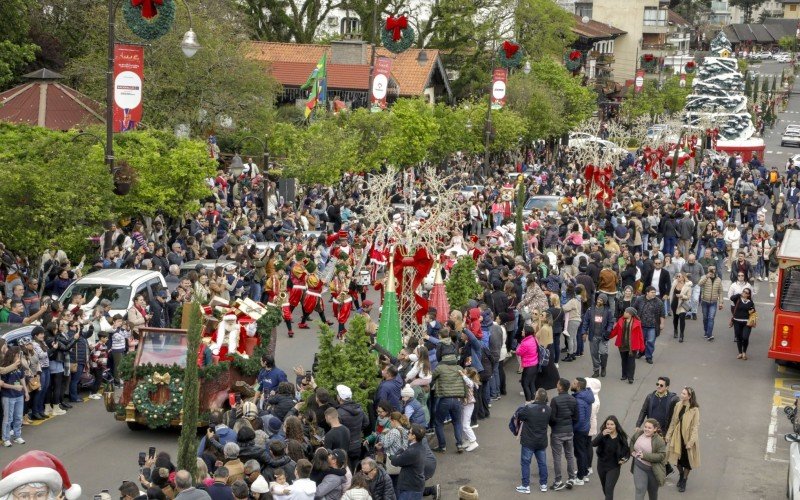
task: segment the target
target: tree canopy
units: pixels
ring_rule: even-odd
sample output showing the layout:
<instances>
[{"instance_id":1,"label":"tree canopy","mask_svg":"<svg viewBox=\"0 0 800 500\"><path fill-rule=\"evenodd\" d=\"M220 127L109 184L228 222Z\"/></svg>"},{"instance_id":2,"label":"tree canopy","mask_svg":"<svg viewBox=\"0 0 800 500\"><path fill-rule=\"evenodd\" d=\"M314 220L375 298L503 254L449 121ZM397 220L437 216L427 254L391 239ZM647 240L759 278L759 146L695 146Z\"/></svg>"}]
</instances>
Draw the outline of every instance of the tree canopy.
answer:
<instances>
[{"instance_id":1,"label":"tree canopy","mask_svg":"<svg viewBox=\"0 0 800 500\"><path fill-rule=\"evenodd\" d=\"M28 19L27 14L28 0L3 0L0 4L0 51L0 91L15 82L19 72L28 63L33 61L39 48L34 44L28 42Z\"/></svg>"}]
</instances>

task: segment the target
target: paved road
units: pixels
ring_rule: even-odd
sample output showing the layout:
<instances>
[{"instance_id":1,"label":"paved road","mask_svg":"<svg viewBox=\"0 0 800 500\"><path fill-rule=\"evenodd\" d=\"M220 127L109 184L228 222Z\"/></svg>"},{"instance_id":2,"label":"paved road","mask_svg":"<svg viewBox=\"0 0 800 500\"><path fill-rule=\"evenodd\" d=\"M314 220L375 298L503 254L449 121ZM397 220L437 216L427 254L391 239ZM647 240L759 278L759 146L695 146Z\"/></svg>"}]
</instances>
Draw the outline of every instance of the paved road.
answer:
<instances>
[{"instance_id":1,"label":"paved road","mask_svg":"<svg viewBox=\"0 0 800 500\"><path fill-rule=\"evenodd\" d=\"M619 354L612 347L607 378L603 379L599 417L616 414L627 431L632 430L644 397L653 390L658 375L671 376L673 391L689 385L696 389L701 409L700 445L702 466L692 474L686 493L678 495L673 476L662 490L662 498L710 499L715 498L755 499L776 499L784 495L788 448L781 436L790 429L779 407L791 402L794 392L800 389L800 373L778 371L766 354L771 333L772 307L764 282L757 293L756 300L761 319L751 338L750 361L738 361L724 310L716 323L714 344L703 341L700 321L688 321L686 342L680 345L667 333L658 338L654 365L637 363L636 384L620 382ZM83 485L86 498L104 488L114 491L123 479L135 479L137 473L136 454L150 446L176 454L177 433L173 431L131 431L104 411L101 402L90 400L64 415L23 431L29 444L0 450L0 466L30 448L47 449L63 459L74 481ZM444 499L456 499L459 485L473 484L486 499L517 495L513 489L519 483L518 444L506 428L509 417L522 400L516 382L516 365L512 361L507 368L509 394L493 405L491 418L482 422L476 432L481 446L475 452L456 455L451 430L448 436L451 452L441 457L436 480L442 483ZM310 367L317 344L315 330L301 331L289 340L282 325L278 331L278 365L288 372L297 364ZM548 493L567 499L597 498L601 496L599 482L594 476L590 483L574 490ZM591 361L586 356L573 363L560 363L561 375L568 378L591 374ZM767 165L785 161L786 153L774 146L775 137L768 134ZM617 488L617 498L633 498L631 474L625 469ZM781 120L800 112L800 100L794 100ZM532 480L536 485L535 466Z\"/></svg>"},{"instance_id":2,"label":"paved road","mask_svg":"<svg viewBox=\"0 0 800 500\"><path fill-rule=\"evenodd\" d=\"M767 167L777 166L781 172L784 171L784 166L789 158L800 153L800 148L792 146L781 146L780 139L782 133L788 124L800 124L800 106L796 97L791 101L786 111L779 114L779 119L773 129L766 128L764 137L766 148L765 158ZM783 68L788 68L787 64L772 62L765 62L759 67L753 69L760 74L765 75L780 75Z\"/></svg>"}]
</instances>

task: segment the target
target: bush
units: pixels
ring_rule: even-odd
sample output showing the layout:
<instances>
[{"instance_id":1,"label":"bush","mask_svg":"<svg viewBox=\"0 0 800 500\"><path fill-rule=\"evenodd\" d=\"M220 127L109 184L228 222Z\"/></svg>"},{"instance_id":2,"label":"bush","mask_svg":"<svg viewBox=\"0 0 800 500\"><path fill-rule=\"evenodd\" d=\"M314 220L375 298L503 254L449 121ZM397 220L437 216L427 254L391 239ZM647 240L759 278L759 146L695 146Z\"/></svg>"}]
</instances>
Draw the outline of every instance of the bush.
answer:
<instances>
[{"instance_id":1,"label":"bush","mask_svg":"<svg viewBox=\"0 0 800 500\"><path fill-rule=\"evenodd\" d=\"M482 286L477 282L476 267L475 261L468 255L459 259L452 269L449 277L446 283L447 296L451 309L462 309L470 299L477 299L482 291Z\"/></svg>"}]
</instances>

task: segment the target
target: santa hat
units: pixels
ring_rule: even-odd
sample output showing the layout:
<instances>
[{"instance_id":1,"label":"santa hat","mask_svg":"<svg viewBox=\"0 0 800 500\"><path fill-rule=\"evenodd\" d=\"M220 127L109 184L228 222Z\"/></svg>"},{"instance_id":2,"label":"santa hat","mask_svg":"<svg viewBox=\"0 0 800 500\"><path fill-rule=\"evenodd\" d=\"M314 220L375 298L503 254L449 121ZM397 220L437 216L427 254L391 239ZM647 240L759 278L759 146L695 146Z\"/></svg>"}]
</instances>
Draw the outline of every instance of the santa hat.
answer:
<instances>
[{"instance_id":1,"label":"santa hat","mask_svg":"<svg viewBox=\"0 0 800 500\"><path fill-rule=\"evenodd\" d=\"M227 314L222 317L223 321L235 321L237 320L237 316L232 314Z\"/></svg>"},{"instance_id":2,"label":"santa hat","mask_svg":"<svg viewBox=\"0 0 800 500\"><path fill-rule=\"evenodd\" d=\"M36 450L32 450L22 455L8 464L2 471L2 479L0 479L0 498L10 494L18 487L31 483L45 483L52 493L57 496L62 490L67 500L76 500L81 496L82 490L78 484L72 484L63 465L59 459L47 452Z\"/></svg>"}]
</instances>

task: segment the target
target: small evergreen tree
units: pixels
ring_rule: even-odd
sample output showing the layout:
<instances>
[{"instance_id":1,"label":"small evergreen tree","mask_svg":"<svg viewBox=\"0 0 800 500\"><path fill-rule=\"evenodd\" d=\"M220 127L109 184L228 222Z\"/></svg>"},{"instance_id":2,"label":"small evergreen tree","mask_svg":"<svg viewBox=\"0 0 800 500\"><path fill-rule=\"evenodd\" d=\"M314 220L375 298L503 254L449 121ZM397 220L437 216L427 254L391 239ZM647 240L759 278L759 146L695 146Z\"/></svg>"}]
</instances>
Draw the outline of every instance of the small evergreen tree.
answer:
<instances>
[{"instance_id":1,"label":"small evergreen tree","mask_svg":"<svg viewBox=\"0 0 800 500\"><path fill-rule=\"evenodd\" d=\"M326 325L321 325L317 364L314 375L317 385L325 388L332 394L336 394L336 385L342 384L348 386L352 390L353 400L359 402L366 412L372 402L372 398L377 388L378 383L376 358L370 349L370 341L366 331L366 320L360 315L355 315L349 324L345 342L334 342L334 332Z\"/></svg>"},{"instance_id":2,"label":"small evergreen tree","mask_svg":"<svg viewBox=\"0 0 800 500\"><path fill-rule=\"evenodd\" d=\"M514 251L517 256L523 256L524 252L523 233L523 209L525 202L525 195L526 191L524 182L518 182L518 188L516 200L515 225L516 225L515 230Z\"/></svg>"},{"instance_id":3,"label":"small evergreen tree","mask_svg":"<svg viewBox=\"0 0 800 500\"><path fill-rule=\"evenodd\" d=\"M178 468L186 470L194 477L196 470L196 461L198 445L197 435L199 404L199 387L197 359L201 340L202 322L203 317L199 303L195 301L184 306L192 307L188 330L188 340L186 366L184 373L183 386L183 410L182 427L178 445Z\"/></svg>"},{"instance_id":4,"label":"small evergreen tree","mask_svg":"<svg viewBox=\"0 0 800 500\"><path fill-rule=\"evenodd\" d=\"M470 256L466 256L459 259L452 269L449 277L446 283L447 296L452 309L461 309L466 305L468 300L477 298L483 289L477 281L476 268L475 262Z\"/></svg>"}]
</instances>

